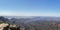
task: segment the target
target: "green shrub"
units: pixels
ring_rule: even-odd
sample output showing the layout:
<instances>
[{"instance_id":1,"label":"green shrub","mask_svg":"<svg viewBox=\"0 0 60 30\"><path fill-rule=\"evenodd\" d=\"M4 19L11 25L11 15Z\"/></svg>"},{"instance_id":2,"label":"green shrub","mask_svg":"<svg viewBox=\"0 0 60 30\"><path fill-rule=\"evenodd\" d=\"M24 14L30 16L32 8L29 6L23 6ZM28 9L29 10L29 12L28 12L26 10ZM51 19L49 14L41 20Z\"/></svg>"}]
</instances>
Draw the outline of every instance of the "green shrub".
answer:
<instances>
[{"instance_id":1,"label":"green shrub","mask_svg":"<svg viewBox=\"0 0 60 30\"><path fill-rule=\"evenodd\" d=\"M2 22L4 21L0 21L0 24L4 23Z\"/></svg>"}]
</instances>

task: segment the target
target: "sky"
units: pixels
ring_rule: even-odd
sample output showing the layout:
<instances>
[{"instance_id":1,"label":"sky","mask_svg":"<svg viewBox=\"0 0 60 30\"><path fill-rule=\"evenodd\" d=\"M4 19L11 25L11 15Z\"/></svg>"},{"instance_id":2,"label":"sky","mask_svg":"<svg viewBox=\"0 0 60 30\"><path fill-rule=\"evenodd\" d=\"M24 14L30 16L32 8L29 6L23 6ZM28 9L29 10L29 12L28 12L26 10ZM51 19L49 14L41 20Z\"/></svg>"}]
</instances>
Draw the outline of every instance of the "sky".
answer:
<instances>
[{"instance_id":1,"label":"sky","mask_svg":"<svg viewBox=\"0 0 60 30\"><path fill-rule=\"evenodd\" d=\"M56 16L60 17L60 0L0 0L0 16Z\"/></svg>"}]
</instances>

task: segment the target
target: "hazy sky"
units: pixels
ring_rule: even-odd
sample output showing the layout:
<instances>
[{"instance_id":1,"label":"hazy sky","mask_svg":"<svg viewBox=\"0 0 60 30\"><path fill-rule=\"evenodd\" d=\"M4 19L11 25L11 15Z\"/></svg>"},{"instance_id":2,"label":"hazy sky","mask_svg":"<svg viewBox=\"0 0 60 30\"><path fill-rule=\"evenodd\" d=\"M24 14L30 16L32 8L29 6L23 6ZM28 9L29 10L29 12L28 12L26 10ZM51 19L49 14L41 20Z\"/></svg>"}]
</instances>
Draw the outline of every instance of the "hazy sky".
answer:
<instances>
[{"instance_id":1,"label":"hazy sky","mask_svg":"<svg viewBox=\"0 0 60 30\"><path fill-rule=\"evenodd\" d=\"M60 0L0 0L0 15L7 16L60 16Z\"/></svg>"}]
</instances>

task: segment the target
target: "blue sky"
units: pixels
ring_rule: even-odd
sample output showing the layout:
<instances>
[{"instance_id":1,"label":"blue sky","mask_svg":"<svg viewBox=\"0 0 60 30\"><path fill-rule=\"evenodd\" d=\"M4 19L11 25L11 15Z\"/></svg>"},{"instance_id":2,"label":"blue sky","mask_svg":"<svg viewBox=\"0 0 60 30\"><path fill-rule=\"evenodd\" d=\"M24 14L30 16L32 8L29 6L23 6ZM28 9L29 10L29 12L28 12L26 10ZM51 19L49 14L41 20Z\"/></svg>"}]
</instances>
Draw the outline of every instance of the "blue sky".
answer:
<instances>
[{"instance_id":1,"label":"blue sky","mask_svg":"<svg viewBox=\"0 0 60 30\"><path fill-rule=\"evenodd\" d=\"M60 16L60 0L0 0L0 15L7 16Z\"/></svg>"}]
</instances>

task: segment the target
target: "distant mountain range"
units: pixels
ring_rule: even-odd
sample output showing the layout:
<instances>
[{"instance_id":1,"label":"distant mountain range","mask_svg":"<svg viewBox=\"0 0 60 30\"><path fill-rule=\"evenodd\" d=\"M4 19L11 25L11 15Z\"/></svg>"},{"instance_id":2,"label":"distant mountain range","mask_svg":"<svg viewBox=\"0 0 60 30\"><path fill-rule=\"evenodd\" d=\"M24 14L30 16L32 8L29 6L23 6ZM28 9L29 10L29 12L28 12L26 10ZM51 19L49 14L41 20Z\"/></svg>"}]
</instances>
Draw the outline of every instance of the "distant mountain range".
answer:
<instances>
[{"instance_id":1,"label":"distant mountain range","mask_svg":"<svg viewBox=\"0 0 60 30\"><path fill-rule=\"evenodd\" d=\"M40 16L4 16L4 17L8 18L12 19L10 18L22 19L27 19L38 20L60 20L60 17L52 17Z\"/></svg>"},{"instance_id":2,"label":"distant mountain range","mask_svg":"<svg viewBox=\"0 0 60 30\"><path fill-rule=\"evenodd\" d=\"M45 17L41 16L5 16L4 17L9 19L7 20L11 23L15 23L14 22L18 24L23 23L27 23L35 21L42 21L40 20L45 21L60 21L60 17L47 17L43 16ZM6 20L5 19L5 21L6 21Z\"/></svg>"},{"instance_id":3,"label":"distant mountain range","mask_svg":"<svg viewBox=\"0 0 60 30\"><path fill-rule=\"evenodd\" d=\"M28 26L29 28L37 28L37 29L39 28L39 29L48 28L48 26L50 26L49 24L54 24L53 26L56 27L54 25L60 23L60 17L45 17L45 16L2 16L0 17L0 20L4 21L3 21L11 24L18 24L18 25L23 26L26 28L27 27L28 30ZM51 25L52 26L52 25Z\"/></svg>"},{"instance_id":4,"label":"distant mountain range","mask_svg":"<svg viewBox=\"0 0 60 30\"><path fill-rule=\"evenodd\" d=\"M40 20L45 21L47 21L45 20L50 21L60 21L60 17L52 17L40 16L2 16L9 19L7 20L12 23L14 22L18 24L21 23L27 23L35 21L42 21Z\"/></svg>"},{"instance_id":5,"label":"distant mountain range","mask_svg":"<svg viewBox=\"0 0 60 30\"><path fill-rule=\"evenodd\" d=\"M33 29L32 30L34 29L39 30L44 30L42 29L47 30L45 29L50 30L47 28L52 28L53 27L55 29L58 27L55 25L60 24L60 17L52 17L40 16L1 16L0 19L0 21L6 22L12 24L17 24L24 27L28 30L31 29L29 30ZM60 30L60 28L58 29ZM55 28L55 26L56 26L56 27Z\"/></svg>"}]
</instances>

